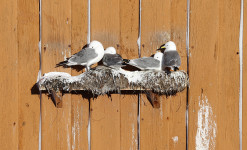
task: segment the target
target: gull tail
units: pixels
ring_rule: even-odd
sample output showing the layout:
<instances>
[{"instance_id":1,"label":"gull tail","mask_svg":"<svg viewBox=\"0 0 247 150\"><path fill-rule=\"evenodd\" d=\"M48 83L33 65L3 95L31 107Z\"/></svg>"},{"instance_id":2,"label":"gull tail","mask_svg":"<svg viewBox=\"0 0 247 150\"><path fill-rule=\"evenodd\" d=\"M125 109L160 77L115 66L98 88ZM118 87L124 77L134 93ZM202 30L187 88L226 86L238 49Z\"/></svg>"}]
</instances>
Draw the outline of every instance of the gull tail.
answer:
<instances>
[{"instance_id":1,"label":"gull tail","mask_svg":"<svg viewBox=\"0 0 247 150\"><path fill-rule=\"evenodd\" d=\"M129 65L127 64L131 61L128 59L123 59L123 61L122 65L124 66Z\"/></svg>"},{"instance_id":2,"label":"gull tail","mask_svg":"<svg viewBox=\"0 0 247 150\"><path fill-rule=\"evenodd\" d=\"M66 61L58 62L60 63L56 64L56 68L61 66L65 67L69 67L66 65L68 64L68 60L64 60Z\"/></svg>"},{"instance_id":3,"label":"gull tail","mask_svg":"<svg viewBox=\"0 0 247 150\"><path fill-rule=\"evenodd\" d=\"M125 63L129 63L131 61L128 59L123 59L124 64Z\"/></svg>"}]
</instances>

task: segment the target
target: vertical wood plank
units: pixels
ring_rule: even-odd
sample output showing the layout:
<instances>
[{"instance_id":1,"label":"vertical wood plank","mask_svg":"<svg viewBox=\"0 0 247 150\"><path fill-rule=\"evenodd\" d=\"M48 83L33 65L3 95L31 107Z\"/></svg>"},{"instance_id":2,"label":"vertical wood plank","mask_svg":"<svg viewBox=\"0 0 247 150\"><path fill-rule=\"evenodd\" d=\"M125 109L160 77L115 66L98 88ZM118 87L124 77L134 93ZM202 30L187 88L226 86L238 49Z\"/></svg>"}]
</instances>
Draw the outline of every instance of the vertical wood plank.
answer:
<instances>
[{"instance_id":1,"label":"vertical wood plank","mask_svg":"<svg viewBox=\"0 0 247 150\"><path fill-rule=\"evenodd\" d=\"M243 114L242 119L243 123L242 125L243 129L242 134L242 150L247 149L247 18L246 20L247 12L247 1L245 0L244 0L244 4L243 6L244 10L243 19L244 23L243 21L243 83L242 81L243 89L243 98L242 96L243 104L242 106L243 110Z\"/></svg>"},{"instance_id":2,"label":"vertical wood plank","mask_svg":"<svg viewBox=\"0 0 247 150\"><path fill-rule=\"evenodd\" d=\"M0 28L1 36L0 34L1 53L0 58L1 62L0 69L0 91L1 95L0 102L0 119L2 123L0 125L0 145L1 149L6 149L13 150L18 149L18 90L18 54L17 31L17 0L4 0L0 2L0 13L5 15L0 15Z\"/></svg>"},{"instance_id":3,"label":"vertical wood plank","mask_svg":"<svg viewBox=\"0 0 247 150\"><path fill-rule=\"evenodd\" d=\"M19 145L18 149L22 150L31 149L38 149L39 145L39 130L40 108L40 100L39 95L32 95L31 92L32 86L36 83L40 60L39 59L39 51L38 47L39 39L39 1L22 0L18 0L18 26L17 30L18 34L18 64L19 62L18 71L18 83L19 115Z\"/></svg>"},{"instance_id":4,"label":"vertical wood plank","mask_svg":"<svg viewBox=\"0 0 247 150\"><path fill-rule=\"evenodd\" d=\"M96 99L92 100L91 99L90 105L91 103L91 110L90 108L91 118L90 117L91 124L91 149L96 150L107 149L109 150L120 149L120 106L119 95L115 94L112 94L110 99L108 96L101 96Z\"/></svg>"},{"instance_id":5,"label":"vertical wood plank","mask_svg":"<svg viewBox=\"0 0 247 150\"><path fill-rule=\"evenodd\" d=\"M239 128L238 124L239 84L239 56L237 55L239 43L240 1L233 1L229 0L225 1L221 0L215 1L201 1L191 0L190 33L190 52L189 67L190 79L189 102L189 149L224 149L226 150L239 149Z\"/></svg>"},{"instance_id":6,"label":"vertical wood plank","mask_svg":"<svg viewBox=\"0 0 247 150\"><path fill-rule=\"evenodd\" d=\"M89 106L89 102L87 99L83 99L81 95L77 95L73 94L72 96L71 94L71 103L72 107L71 114L72 137L72 150L79 150L83 149L87 150L88 148L88 126ZM71 27L72 25L71 36L71 54L73 54L81 50L81 49L87 42L88 16L88 12L87 14L88 8L87 9L88 4L88 0L72 0L71 11L71 16L72 20ZM73 76L78 75L82 73L81 71L77 72L76 70L72 70L72 74Z\"/></svg>"},{"instance_id":7,"label":"vertical wood plank","mask_svg":"<svg viewBox=\"0 0 247 150\"><path fill-rule=\"evenodd\" d=\"M141 2L141 10L142 8L141 17L141 57L147 56L146 57L150 56L155 53L157 48L164 43L170 39L170 0L161 1L163 0L156 1L152 0L146 0ZM159 109L154 109L143 93L140 100L141 107L140 108L140 149L144 150L155 149L169 149L169 125L168 123L170 103L168 100L163 97L161 99L161 105Z\"/></svg>"},{"instance_id":8,"label":"vertical wood plank","mask_svg":"<svg viewBox=\"0 0 247 150\"><path fill-rule=\"evenodd\" d=\"M98 149L104 149L113 150L120 149L120 106L119 95L113 93L110 98L106 96L99 96L97 99L91 100L90 104L91 112L91 119L90 117L91 123L91 149L97 150ZM119 0L111 1L97 0L91 0L91 40L97 40L101 42L105 48L112 46L116 47L119 42L120 33L119 30L120 26L119 25Z\"/></svg>"},{"instance_id":9,"label":"vertical wood plank","mask_svg":"<svg viewBox=\"0 0 247 150\"><path fill-rule=\"evenodd\" d=\"M124 59L125 58L132 59L134 58L138 58L138 47L137 43L139 27L139 1L134 0L130 1L122 0L120 2L120 46L118 50L118 51ZM138 105L138 95L136 94L123 94L121 95L120 96L120 109L121 129L120 133L121 138L120 140L121 150L127 150L125 149L136 150L138 147L138 141L137 137L138 131L137 125Z\"/></svg>"},{"instance_id":10,"label":"vertical wood plank","mask_svg":"<svg viewBox=\"0 0 247 150\"><path fill-rule=\"evenodd\" d=\"M142 94L141 99L141 110L140 149L186 149L186 128L185 123L186 101L186 90L181 93L179 93L175 96L161 96L161 105L159 109L154 109L149 102L144 94ZM141 56L149 56L155 53L157 48L161 45L170 40L174 41L176 43L178 51L181 57L182 65L180 69L186 71L187 67L186 47L186 1L172 1L168 0L164 1L158 1L146 0L142 1L141 36Z\"/></svg>"},{"instance_id":11,"label":"vertical wood plank","mask_svg":"<svg viewBox=\"0 0 247 150\"><path fill-rule=\"evenodd\" d=\"M61 71L70 73L70 69L65 69L61 67L55 69L55 65L59 62L63 60L71 55L71 0L56 0L52 1L46 0L42 0L42 73L46 73L52 71ZM66 94L63 97L63 107L59 109L55 107L51 99L48 99L47 95L42 95L42 149L71 149L71 102L70 95Z\"/></svg>"},{"instance_id":12,"label":"vertical wood plank","mask_svg":"<svg viewBox=\"0 0 247 150\"><path fill-rule=\"evenodd\" d=\"M186 89L182 92L178 93L174 96L170 96L168 99L170 102L169 133L169 147L170 149L179 150L186 149L186 105L187 95L187 91ZM180 55L182 64L181 63L180 70L188 71L187 70L187 62L186 41L187 19L187 1L173 0L171 2L171 16L170 20L171 30L171 40L175 42L177 47L177 50Z\"/></svg>"}]
</instances>

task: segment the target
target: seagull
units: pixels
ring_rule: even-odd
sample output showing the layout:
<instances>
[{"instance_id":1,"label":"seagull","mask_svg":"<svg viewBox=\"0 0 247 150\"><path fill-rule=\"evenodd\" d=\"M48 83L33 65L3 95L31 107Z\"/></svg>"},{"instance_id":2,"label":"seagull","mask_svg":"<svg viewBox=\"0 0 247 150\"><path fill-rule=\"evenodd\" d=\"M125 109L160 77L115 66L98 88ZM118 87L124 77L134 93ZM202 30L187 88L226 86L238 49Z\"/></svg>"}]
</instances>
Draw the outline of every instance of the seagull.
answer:
<instances>
[{"instance_id":1,"label":"seagull","mask_svg":"<svg viewBox=\"0 0 247 150\"><path fill-rule=\"evenodd\" d=\"M112 68L119 69L124 66L126 66L122 64L124 63L122 58L121 55L117 54L116 53L116 49L113 47L108 47L104 52L104 56L102 60L102 61L104 65Z\"/></svg>"},{"instance_id":2,"label":"seagull","mask_svg":"<svg viewBox=\"0 0 247 150\"><path fill-rule=\"evenodd\" d=\"M98 41L93 41L87 46L89 47L83 48L77 53L68 58L67 59L67 60L61 62L56 65L56 67L62 66L67 67L79 65L84 66L86 67L86 71L88 71L90 70L90 66L98 62L103 58L104 54L104 49L102 44Z\"/></svg>"},{"instance_id":3,"label":"seagull","mask_svg":"<svg viewBox=\"0 0 247 150\"><path fill-rule=\"evenodd\" d=\"M162 60L163 56L163 53L159 52L156 52L154 56L155 57L144 57L136 59L129 60L125 59L124 58L124 62L125 62L129 65L133 66L140 69L141 70L151 70L160 71L162 66L161 65Z\"/></svg>"},{"instance_id":4,"label":"seagull","mask_svg":"<svg viewBox=\"0 0 247 150\"><path fill-rule=\"evenodd\" d=\"M180 56L177 51L176 48L176 46L174 42L170 41L165 44L161 45L157 50L164 51L164 53L162 61L162 70L166 70L169 69L169 70L171 69L175 71L179 70L180 64L181 66L181 61Z\"/></svg>"}]
</instances>

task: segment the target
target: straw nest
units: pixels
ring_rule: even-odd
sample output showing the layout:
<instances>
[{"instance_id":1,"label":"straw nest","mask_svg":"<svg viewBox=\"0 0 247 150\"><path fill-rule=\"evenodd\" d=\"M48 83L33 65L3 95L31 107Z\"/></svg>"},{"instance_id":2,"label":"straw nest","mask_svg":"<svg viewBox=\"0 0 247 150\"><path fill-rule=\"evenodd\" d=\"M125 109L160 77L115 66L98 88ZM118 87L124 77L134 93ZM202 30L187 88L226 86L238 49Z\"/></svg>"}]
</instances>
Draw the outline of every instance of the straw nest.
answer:
<instances>
[{"instance_id":1,"label":"straw nest","mask_svg":"<svg viewBox=\"0 0 247 150\"><path fill-rule=\"evenodd\" d=\"M187 73L183 71L172 72L168 74L164 71L126 71L122 69L118 70L101 66L91 70L83 73L77 76L71 76L70 74L62 72L52 72L44 74L44 75L38 83L40 90L55 91L65 91L69 92L75 90L85 90L90 91L94 94L99 95L108 94L106 93L117 91L115 92L120 92L120 90L150 90L156 93L170 95L179 92L183 91L189 84L189 79Z\"/></svg>"}]
</instances>

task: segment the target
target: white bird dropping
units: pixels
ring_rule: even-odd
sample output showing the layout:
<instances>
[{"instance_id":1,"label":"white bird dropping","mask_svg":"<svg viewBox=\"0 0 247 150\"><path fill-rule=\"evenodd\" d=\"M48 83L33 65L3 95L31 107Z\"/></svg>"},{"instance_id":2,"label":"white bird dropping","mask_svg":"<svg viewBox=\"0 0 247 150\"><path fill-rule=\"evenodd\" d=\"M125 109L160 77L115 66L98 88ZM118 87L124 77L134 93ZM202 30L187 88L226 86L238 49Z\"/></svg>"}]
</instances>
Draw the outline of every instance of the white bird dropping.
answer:
<instances>
[{"instance_id":1,"label":"white bird dropping","mask_svg":"<svg viewBox=\"0 0 247 150\"><path fill-rule=\"evenodd\" d=\"M97 63L103 58L104 54L104 49L102 44L98 41L92 41L87 48L82 48L82 50L75 54L71 56L71 57L64 61L57 64L56 67L61 66L67 67L68 66L74 66L79 65L84 66L86 67L86 71L88 71L90 70L90 66L96 63Z\"/></svg>"},{"instance_id":2,"label":"white bird dropping","mask_svg":"<svg viewBox=\"0 0 247 150\"><path fill-rule=\"evenodd\" d=\"M140 69L141 70L151 70L160 71L162 66L161 65L162 60L163 56L163 53L159 52L155 52L157 53L153 56L155 57L144 57L136 59L128 60L124 60L126 63L130 65Z\"/></svg>"},{"instance_id":3,"label":"white bird dropping","mask_svg":"<svg viewBox=\"0 0 247 150\"><path fill-rule=\"evenodd\" d=\"M170 41L165 44L161 45L159 49L156 50L160 50L165 52L164 53L162 61L162 70L166 70L168 69L170 70L171 69L175 71L180 69L179 68L181 64L181 60L179 55L176 49L176 46L174 42Z\"/></svg>"},{"instance_id":4,"label":"white bird dropping","mask_svg":"<svg viewBox=\"0 0 247 150\"><path fill-rule=\"evenodd\" d=\"M123 66L126 66L124 65L123 64L123 60L121 56L122 55L116 54L116 49L113 47L108 47L104 52L104 56L102 60L102 61L104 65L112 68L119 69Z\"/></svg>"}]
</instances>

